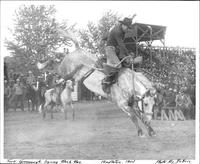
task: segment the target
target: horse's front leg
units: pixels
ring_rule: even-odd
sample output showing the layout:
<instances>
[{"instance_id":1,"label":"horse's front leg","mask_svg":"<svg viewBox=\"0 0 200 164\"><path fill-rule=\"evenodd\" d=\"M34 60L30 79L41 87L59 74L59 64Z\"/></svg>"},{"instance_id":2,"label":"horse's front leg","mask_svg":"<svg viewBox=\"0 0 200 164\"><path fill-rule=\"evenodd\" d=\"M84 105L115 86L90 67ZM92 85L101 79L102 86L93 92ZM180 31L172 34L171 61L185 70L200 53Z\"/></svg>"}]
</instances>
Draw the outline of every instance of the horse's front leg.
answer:
<instances>
[{"instance_id":1,"label":"horse's front leg","mask_svg":"<svg viewBox=\"0 0 200 164\"><path fill-rule=\"evenodd\" d=\"M149 136L155 136L156 134L156 133L151 126L150 121L147 120L145 115L141 117L141 119L142 123L146 126L145 127L147 130Z\"/></svg>"},{"instance_id":2,"label":"horse's front leg","mask_svg":"<svg viewBox=\"0 0 200 164\"><path fill-rule=\"evenodd\" d=\"M138 136L143 137L144 137L144 134L142 129L140 128L137 116L133 113L131 113L131 117L132 123L133 121L135 125L138 133Z\"/></svg>"},{"instance_id":3,"label":"horse's front leg","mask_svg":"<svg viewBox=\"0 0 200 164\"><path fill-rule=\"evenodd\" d=\"M138 130L138 136L139 136L143 137L144 135L142 130L139 126L139 125L138 119L142 120L141 121L145 126L145 127L147 130L149 136L155 136L156 134L152 127L151 128L150 121L147 120L145 116L141 115L138 111L136 107L135 109L134 105L132 108L128 106L128 108L131 108L127 110L131 111L129 112L131 117L131 120L135 123L136 127Z\"/></svg>"},{"instance_id":4,"label":"horse's front leg","mask_svg":"<svg viewBox=\"0 0 200 164\"><path fill-rule=\"evenodd\" d=\"M145 126L145 127L147 130L149 136L155 136L156 133L155 132L152 127L151 128L150 122L146 116L148 114L143 114L139 112L139 111L138 107L135 103L132 107L133 110L132 111L137 117L137 119L138 117L141 121Z\"/></svg>"},{"instance_id":5,"label":"horse's front leg","mask_svg":"<svg viewBox=\"0 0 200 164\"><path fill-rule=\"evenodd\" d=\"M149 136L156 136L156 133L152 127L151 128L150 122L148 126L147 125L148 131Z\"/></svg>"},{"instance_id":6,"label":"horse's front leg","mask_svg":"<svg viewBox=\"0 0 200 164\"><path fill-rule=\"evenodd\" d=\"M127 105L120 105L120 107L124 112L128 114L128 115L131 119L131 120L135 125L137 130L138 136L143 137L144 137L144 135L143 131L139 125L138 118L138 117L134 111L134 109Z\"/></svg>"}]
</instances>

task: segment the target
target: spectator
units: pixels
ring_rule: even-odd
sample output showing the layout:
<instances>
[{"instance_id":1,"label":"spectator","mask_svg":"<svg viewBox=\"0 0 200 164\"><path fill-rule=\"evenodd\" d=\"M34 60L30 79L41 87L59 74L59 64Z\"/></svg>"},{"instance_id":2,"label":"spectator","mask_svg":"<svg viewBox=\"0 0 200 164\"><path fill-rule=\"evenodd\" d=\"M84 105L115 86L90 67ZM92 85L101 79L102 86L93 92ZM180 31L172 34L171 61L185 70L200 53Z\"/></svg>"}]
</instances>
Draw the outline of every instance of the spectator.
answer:
<instances>
[{"instance_id":1,"label":"spectator","mask_svg":"<svg viewBox=\"0 0 200 164\"><path fill-rule=\"evenodd\" d=\"M184 92L186 91L183 91L183 100L182 109L184 116L185 114L186 119L191 119L191 115L193 112L194 111L193 106L191 99L189 95Z\"/></svg>"},{"instance_id":2,"label":"spectator","mask_svg":"<svg viewBox=\"0 0 200 164\"><path fill-rule=\"evenodd\" d=\"M180 119L181 120L185 120L185 118L182 111L183 101L183 96L184 96L182 91L180 91L178 95L177 93L175 100L176 104L175 115L176 120Z\"/></svg>"},{"instance_id":3,"label":"spectator","mask_svg":"<svg viewBox=\"0 0 200 164\"><path fill-rule=\"evenodd\" d=\"M20 83L20 79L15 80L17 81L15 85L14 83L14 96L15 94L14 99L14 108L15 112L18 105L19 101L21 106L22 107L20 107L22 111L24 111L23 96L23 86L21 82Z\"/></svg>"},{"instance_id":4,"label":"spectator","mask_svg":"<svg viewBox=\"0 0 200 164\"><path fill-rule=\"evenodd\" d=\"M11 69L8 75L9 80L12 80L10 81L14 80L14 71L15 70Z\"/></svg>"},{"instance_id":5,"label":"spectator","mask_svg":"<svg viewBox=\"0 0 200 164\"><path fill-rule=\"evenodd\" d=\"M9 107L9 97L11 90L7 80L4 80L4 111L8 111Z\"/></svg>"},{"instance_id":6,"label":"spectator","mask_svg":"<svg viewBox=\"0 0 200 164\"><path fill-rule=\"evenodd\" d=\"M15 93L14 88L15 81L14 80L10 80L9 87L10 87L10 91L8 96L9 100L9 106L11 106L14 101L15 94L13 93Z\"/></svg>"},{"instance_id":7,"label":"spectator","mask_svg":"<svg viewBox=\"0 0 200 164\"><path fill-rule=\"evenodd\" d=\"M6 63L4 61L4 79L7 80L7 83L9 79L8 74L8 68Z\"/></svg>"}]
</instances>

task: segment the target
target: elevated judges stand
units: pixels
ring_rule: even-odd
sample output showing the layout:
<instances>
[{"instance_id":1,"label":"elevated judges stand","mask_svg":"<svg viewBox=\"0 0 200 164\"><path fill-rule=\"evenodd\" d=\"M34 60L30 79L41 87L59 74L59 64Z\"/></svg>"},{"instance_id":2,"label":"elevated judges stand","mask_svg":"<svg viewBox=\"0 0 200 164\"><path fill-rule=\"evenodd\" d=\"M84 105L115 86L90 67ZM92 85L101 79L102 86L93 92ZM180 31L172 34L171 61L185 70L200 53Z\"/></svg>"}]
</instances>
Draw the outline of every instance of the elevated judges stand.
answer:
<instances>
[{"instance_id":1,"label":"elevated judges stand","mask_svg":"<svg viewBox=\"0 0 200 164\"><path fill-rule=\"evenodd\" d=\"M144 44L149 47L152 45L153 41L160 41L165 47L165 38L166 26L152 25L150 24L137 23L133 24L131 28L125 35L124 41L126 45L129 50L135 52L136 56L138 56L138 49L141 44Z\"/></svg>"}]
</instances>

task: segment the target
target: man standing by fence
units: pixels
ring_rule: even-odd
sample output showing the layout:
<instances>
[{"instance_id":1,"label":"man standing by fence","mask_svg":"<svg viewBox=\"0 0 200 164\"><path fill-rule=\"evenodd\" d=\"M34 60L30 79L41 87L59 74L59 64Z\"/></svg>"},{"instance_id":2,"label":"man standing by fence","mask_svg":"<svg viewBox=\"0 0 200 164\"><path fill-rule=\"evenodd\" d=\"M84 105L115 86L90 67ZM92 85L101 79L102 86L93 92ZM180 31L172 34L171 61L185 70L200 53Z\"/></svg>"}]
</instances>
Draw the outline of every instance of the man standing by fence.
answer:
<instances>
[{"instance_id":1,"label":"man standing by fence","mask_svg":"<svg viewBox=\"0 0 200 164\"><path fill-rule=\"evenodd\" d=\"M14 95L15 93L14 100L14 110L16 111L17 106L20 101L20 107L22 111L24 111L23 96L23 86L21 82L20 83L20 79L15 80L17 81L15 85L14 83L14 89L13 87L14 91Z\"/></svg>"},{"instance_id":2,"label":"man standing by fence","mask_svg":"<svg viewBox=\"0 0 200 164\"><path fill-rule=\"evenodd\" d=\"M7 80L4 80L4 111L8 111L9 107L9 102L10 88Z\"/></svg>"},{"instance_id":3,"label":"man standing by fence","mask_svg":"<svg viewBox=\"0 0 200 164\"><path fill-rule=\"evenodd\" d=\"M175 100L176 104L176 108L174 112L175 113L175 117L176 119L174 120L178 120L180 117L180 120L185 120L185 117L182 110L183 105L183 101L184 97L182 90L178 93L180 94L177 94Z\"/></svg>"}]
</instances>

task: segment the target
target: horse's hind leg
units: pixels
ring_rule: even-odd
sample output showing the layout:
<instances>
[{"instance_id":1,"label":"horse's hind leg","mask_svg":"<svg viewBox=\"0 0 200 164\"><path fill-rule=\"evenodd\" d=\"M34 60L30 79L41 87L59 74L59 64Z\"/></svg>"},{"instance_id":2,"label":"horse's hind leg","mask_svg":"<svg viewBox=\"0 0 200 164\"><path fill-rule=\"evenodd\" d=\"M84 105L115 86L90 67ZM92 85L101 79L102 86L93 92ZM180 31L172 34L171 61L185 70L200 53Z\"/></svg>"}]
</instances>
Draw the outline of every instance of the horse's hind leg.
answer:
<instances>
[{"instance_id":1,"label":"horse's hind leg","mask_svg":"<svg viewBox=\"0 0 200 164\"><path fill-rule=\"evenodd\" d=\"M47 107L49 103L48 102L44 102L46 103L40 107L44 110L42 110L43 118L44 120L46 116Z\"/></svg>"},{"instance_id":2,"label":"horse's hind leg","mask_svg":"<svg viewBox=\"0 0 200 164\"><path fill-rule=\"evenodd\" d=\"M64 112L65 120L67 120L67 112L66 103L64 106Z\"/></svg>"},{"instance_id":3,"label":"horse's hind leg","mask_svg":"<svg viewBox=\"0 0 200 164\"><path fill-rule=\"evenodd\" d=\"M55 118L53 116L53 109L54 105L51 105L51 110L50 108L51 115L51 119Z\"/></svg>"},{"instance_id":4,"label":"horse's hind leg","mask_svg":"<svg viewBox=\"0 0 200 164\"><path fill-rule=\"evenodd\" d=\"M66 107L64 110L65 120L67 120L67 112Z\"/></svg>"},{"instance_id":5,"label":"horse's hind leg","mask_svg":"<svg viewBox=\"0 0 200 164\"><path fill-rule=\"evenodd\" d=\"M66 103L62 103L64 115L65 120L67 120L67 104Z\"/></svg>"},{"instance_id":6,"label":"horse's hind leg","mask_svg":"<svg viewBox=\"0 0 200 164\"><path fill-rule=\"evenodd\" d=\"M70 106L72 110L73 114L72 117L73 115L73 121L75 118L75 111L72 103L71 101Z\"/></svg>"}]
</instances>

